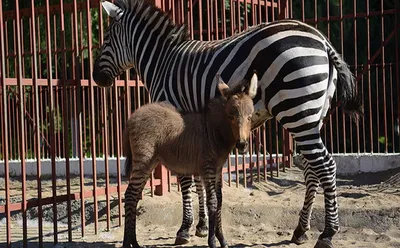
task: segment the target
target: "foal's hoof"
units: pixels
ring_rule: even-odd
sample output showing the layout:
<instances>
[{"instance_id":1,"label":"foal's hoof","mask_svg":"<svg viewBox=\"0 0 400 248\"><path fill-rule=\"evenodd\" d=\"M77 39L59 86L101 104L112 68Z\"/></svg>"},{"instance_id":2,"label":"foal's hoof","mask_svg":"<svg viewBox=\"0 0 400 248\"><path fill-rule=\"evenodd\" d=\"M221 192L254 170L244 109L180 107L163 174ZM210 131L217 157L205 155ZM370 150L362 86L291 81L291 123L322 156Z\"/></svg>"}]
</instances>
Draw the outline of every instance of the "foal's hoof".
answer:
<instances>
[{"instance_id":1,"label":"foal's hoof","mask_svg":"<svg viewBox=\"0 0 400 248\"><path fill-rule=\"evenodd\" d=\"M195 235L198 237L207 237L208 235L208 227L207 225L208 219L204 217L201 217L199 220L198 224L196 226L196 231Z\"/></svg>"},{"instance_id":2,"label":"foal's hoof","mask_svg":"<svg viewBox=\"0 0 400 248\"><path fill-rule=\"evenodd\" d=\"M207 237L208 235L208 229L207 227L203 227L201 228L196 228L196 233L194 234L198 237Z\"/></svg>"},{"instance_id":3,"label":"foal's hoof","mask_svg":"<svg viewBox=\"0 0 400 248\"><path fill-rule=\"evenodd\" d=\"M190 238L183 237L177 236L175 240L175 245L182 245L186 244L190 242Z\"/></svg>"},{"instance_id":4,"label":"foal's hoof","mask_svg":"<svg viewBox=\"0 0 400 248\"><path fill-rule=\"evenodd\" d=\"M334 247L330 239L326 238L322 239L318 239L318 240L315 246L313 247L316 248L334 248Z\"/></svg>"}]
</instances>

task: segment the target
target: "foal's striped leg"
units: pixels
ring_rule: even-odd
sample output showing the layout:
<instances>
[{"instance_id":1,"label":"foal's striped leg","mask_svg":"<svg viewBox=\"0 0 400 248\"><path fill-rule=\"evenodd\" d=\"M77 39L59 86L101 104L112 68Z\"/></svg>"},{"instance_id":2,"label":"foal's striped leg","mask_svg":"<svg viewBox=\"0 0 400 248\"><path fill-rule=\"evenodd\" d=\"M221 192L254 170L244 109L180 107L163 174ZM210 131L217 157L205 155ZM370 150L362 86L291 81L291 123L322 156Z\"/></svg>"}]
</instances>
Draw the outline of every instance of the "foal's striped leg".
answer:
<instances>
[{"instance_id":1,"label":"foal's striped leg","mask_svg":"<svg viewBox=\"0 0 400 248\"><path fill-rule=\"evenodd\" d=\"M191 191L192 181L192 177L183 176L179 176L179 181L181 188L182 197L183 205L183 218L181 226L177 233L175 243L177 245L185 244L189 242L190 238L190 236L189 231L193 222L192 200Z\"/></svg>"},{"instance_id":2,"label":"foal's striped leg","mask_svg":"<svg viewBox=\"0 0 400 248\"><path fill-rule=\"evenodd\" d=\"M175 243L176 245L189 243L190 237L189 232L194 219L193 214L193 209L191 189L192 183L193 181L191 176L179 176L179 181L181 188L182 197L183 205L183 218L181 226L177 233ZM205 197L205 193L202 181L201 181L200 177L195 177L195 181L196 189L198 195L199 201L199 221L196 227L196 236L201 237L206 237L208 233L207 221L207 217Z\"/></svg>"},{"instance_id":3,"label":"foal's striped leg","mask_svg":"<svg viewBox=\"0 0 400 248\"><path fill-rule=\"evenodd\" d=\"M221 177L217 177L219 178L216 183L216 192L217 202L216 221L216 236L220 243L222 248L227 248L228 246L224 237L223 233L222 224L222 220L221 216L222 212L222 184Z\"/></svg>"},{"instance_id":4,"label":"foal's striped leg","mask_svg":"<svg viewBox=\"0 0 400 248\"><path fill-rule=\"evenodd\" d=\"M201 237L206 237L208 234L208 228L207 224L208 220L207 213L207 208L206 201L205 197L206 193L203 186L203 183L200 177L196 177L194 178L195 182L196 190L198 196L199 204L199 218L198 223L196 226L196 236Z\"/></svg>"},{"instance_id":5,"label":"foal's striped leg","mask_svg":"<svg viewBox=\"0 0 400 248\"><path fill-rule=\"evenodd\" d=\"M316 181L312 175L316 175L317 178L324 191L325 207L325 228L318 241L315 247L318 248L333 247L331 242L332 238L339 230L338 208L337 203L336 180L336 164L332 157L327 150L318 133L318 134L309 135L309 137L296 138L297 143L301 153L308 164L309 171L306 178L306 183L309 193L306 197L309 197L310 203L305 198L305 203L306 210L304 211L304 206L300 215L299 226L301 226L305 232L309 226L311 210L315 192L308 187L314 183L314 187Z\"/></svg>"},{"instance_id":6,"label":"foal's striped leg","mask_svg":"<svg viewBox=\"0 0 400 248\"><path fill-rule=\"evenodd\" d=\"M123 247L126 248L135 247L133 248L138 248L140 247L137 241L136 234L136 210L138 202L141 198L142 192L151 171L147 171L135 170L135 167L130 175L129 185L125 193L125 221L124 234Z\"/></svg>"},{"instance_id":7,"label":"foal's striped leg","mask_svg":"<svg viewBox=\"0 0 400 248\"><path fill-rule=\"evenodd\" d=\"M204 184L206 192L207 205L209 218L209 224L208 243L209 247L214 248L216 248L215 237L216 222L217 206L216 186L216 176L213 171L213 173L211 173L206 171L205 173L204 180Z\"/></svg>"}]
</instances>

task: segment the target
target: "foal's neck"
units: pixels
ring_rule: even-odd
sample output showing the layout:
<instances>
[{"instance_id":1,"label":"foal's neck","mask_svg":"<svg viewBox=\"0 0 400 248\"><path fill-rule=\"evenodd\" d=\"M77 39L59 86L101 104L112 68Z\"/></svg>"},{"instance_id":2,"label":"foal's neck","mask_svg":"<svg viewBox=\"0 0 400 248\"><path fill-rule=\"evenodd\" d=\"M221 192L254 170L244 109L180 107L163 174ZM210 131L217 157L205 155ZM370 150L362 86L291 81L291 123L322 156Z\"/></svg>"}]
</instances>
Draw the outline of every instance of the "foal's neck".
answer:
<instances>
[{"instance_id":1,"label":"foal's neck","mask_svg":"<svg viewBox=\"0 0 400 248\"><path fill-rule=\"evenodd\" d=\"M231 124L226 113L225 106L226 101L220 97L215 99L211 100L207 107L204 115L207 134L210 138L211 142L219 148L226 149L230 151L233 147L235 143L232 130Z\"/></svg>"}]
</instances>

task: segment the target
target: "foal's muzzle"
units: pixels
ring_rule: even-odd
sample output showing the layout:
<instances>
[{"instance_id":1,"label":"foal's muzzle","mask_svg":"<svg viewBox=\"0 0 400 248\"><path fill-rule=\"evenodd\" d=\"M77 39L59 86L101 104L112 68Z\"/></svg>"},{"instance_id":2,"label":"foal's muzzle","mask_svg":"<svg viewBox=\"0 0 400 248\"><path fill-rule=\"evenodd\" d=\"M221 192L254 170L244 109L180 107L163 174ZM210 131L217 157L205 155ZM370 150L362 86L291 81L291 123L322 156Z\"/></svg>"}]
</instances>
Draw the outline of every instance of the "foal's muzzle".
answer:
<instances>
[{"instance_id":1,"label":"foal's muzzle","mask_svg":"<svg viewBox=\"0 0 400 248\"><path fill-rule=\"evenodd\" d=\"M238 141L236 144L236 148L237 148L239 153L243 154L247 152L248 150L248 142L246 141Z\"/></svg>"}]
</instances>

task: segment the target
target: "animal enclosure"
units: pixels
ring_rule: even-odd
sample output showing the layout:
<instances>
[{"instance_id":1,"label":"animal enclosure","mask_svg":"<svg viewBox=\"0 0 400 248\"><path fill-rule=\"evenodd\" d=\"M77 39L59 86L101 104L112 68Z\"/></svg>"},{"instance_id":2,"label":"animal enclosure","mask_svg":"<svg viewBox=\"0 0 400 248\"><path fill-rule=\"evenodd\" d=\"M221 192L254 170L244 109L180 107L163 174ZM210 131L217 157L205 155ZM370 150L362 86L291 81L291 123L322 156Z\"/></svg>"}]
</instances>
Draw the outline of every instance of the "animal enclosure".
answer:
<instances>
[{"instance_id":1,"label":"animal enclosure","mask_svg":"<svg viewBox=\"0 0 400 248\"><path fill-rule=\"evenodd\" d=\"M133 70L119 77L113 88L103 89L97 87L91 77L94 59L102 42L104 31L109 22L102 10L98 0L32 1L3 0L0 9L0 54L1 60L0 83L0 113L1 131L0 168L4 168L4 182L0 189L0 218L4 218L7 232L0 240L8 245L21 240L26 248L30 239L42 245L44 235L51 235L55 243L85 235L88 215L93 222L93 233L99 233L99 221L105 221L107 230L122 223L122 193L126 188L126 180L121 177L121 145L123 125L133 110L148 102L149 97L139 78ZM365 116L357 125L339 109L333 108L322 131L328 150L334 153L396 153L400 152L399 127L399 27L399 1L353 1L229 0L155 0L154 4L167 11L176 23L186 23L192 39L209 40L225 38L256 24L284 18L293 18L307 22L324 32L351 67L358 81L358 88L363 98ZM295 152L288 134L273 119L252 134L250 153L254 156L240 157L234 150L228 165L224 170L228 185L250 185L257 181L277 176L291 164L291 155ZM149 194L164 194L175 186L176 178L162 167L158 167L148 183ZM37 209L37 216L43 216L43 209L52 208L52 225L50 229L38 218L36 233L28 232L29 212L33 208ZM26 178L26 162L29 158L34 160L37 174L32 178ZM62 205L66 207L65 226L57 217L57 209ZM69 174L72 159L78 160L79 170L78 176ZM52 175L42 175L42 164L45 160L50 162ZM11 215L22 213L21 226L11 225ZM90 160L92 164L90 176L84 176L84 160ZM15 166L16 160L22 176L9 175L10 166ZM104 160L104 175L98 175L97 167L99 159ZM60 167L65 168L65 178L59 179L55 170ZM23 238L11 235L16 227L23 230ZM79 221L71 219L71 211L81 211ZM116 177L109 177L110 167L117 171ZM113 204L118 206L117 211L112 214L110 209ZM81 204L81 209L75 210L75 204Z\"/></svg>"}]
</instances>

